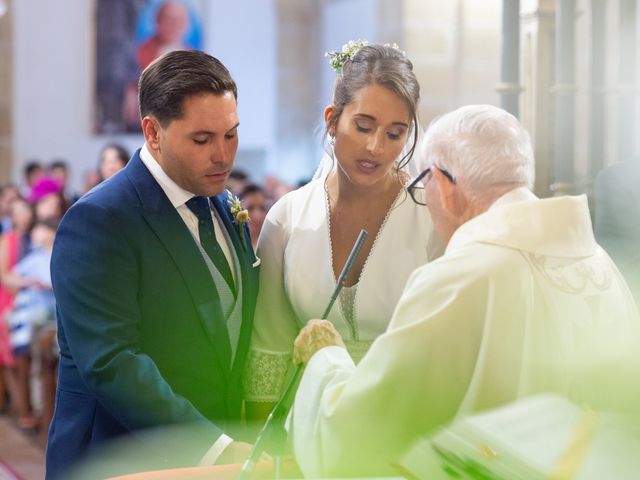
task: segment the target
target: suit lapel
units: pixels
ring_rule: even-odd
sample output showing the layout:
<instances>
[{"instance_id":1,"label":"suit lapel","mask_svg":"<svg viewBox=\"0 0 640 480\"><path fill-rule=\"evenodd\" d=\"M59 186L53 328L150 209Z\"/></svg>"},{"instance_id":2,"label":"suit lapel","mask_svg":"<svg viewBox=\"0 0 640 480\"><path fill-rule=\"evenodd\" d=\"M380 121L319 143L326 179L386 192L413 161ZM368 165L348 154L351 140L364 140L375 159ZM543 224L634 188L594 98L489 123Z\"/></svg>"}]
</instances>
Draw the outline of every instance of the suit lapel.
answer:
<instances>
[{"instance_id":1,"label":"suit lapel","mask_svg":"<svg viewBox=\"0 0 640 480\"><path fill-rule=\"evenodd\" d=\"M141 160L137 151L127 167L127 174L137 190L142 205L142 212L150 227L156 234L176 264L190 293L206 332L216 351L226 376L230 373L231 350L228 332L216 288L209 271L186 225L161 188Z\"/></svg>"},{"instance_id":2,"label":"suit lapel","mask_svg":"<svg viewBox=\"0 0 640 480\"><path fill-rule=\"evenodd\" d=\"M255 269L251 266L255 262L256 258L251 245L251 241L248 234L248 228L243 225L242 233L244 237L244 244L243 244L237 227L231 214L227 204L228 195L227 190L219 195L211 198L212 203L223 223L233 243L234 248L240 263L243 285L248 281L253 281L252 274Z\"/></svg>"},{"instance_id":3,"label":"suit lapel","mask_svg":"<svg viewBox=\"0 0 640 480\"><path fill-rule=\"evenodd\" d=\"M253 316L257 294L259 269L253 266L257 260L253 250L247 225L243 226L242 231L245 241L243 246L238 228L228 207L229 192L225 191L211 199L212 203L229 234L238 258L241 269L241 276L243 288L242 323L240 332L239 343L235 358L237 360L233 367L234 371L242 368L245 352L248 347L252 329Z\"/></svg>"},{"instance_id":4,"label":"suit lapel","mask_svg":"<svg viewBox=\"0 0 640 480\"><path fill-rule=\"evenodd\" d=\"M219 216L223 221L225 227L228 232L233 243L233 246L241 262L245 259L246 255L245 249L241 242L238 230L230 211L229 207L227 203L229 196L226 190L217 196L210 197L211 202Z\"/></svg>"}]
</instances>

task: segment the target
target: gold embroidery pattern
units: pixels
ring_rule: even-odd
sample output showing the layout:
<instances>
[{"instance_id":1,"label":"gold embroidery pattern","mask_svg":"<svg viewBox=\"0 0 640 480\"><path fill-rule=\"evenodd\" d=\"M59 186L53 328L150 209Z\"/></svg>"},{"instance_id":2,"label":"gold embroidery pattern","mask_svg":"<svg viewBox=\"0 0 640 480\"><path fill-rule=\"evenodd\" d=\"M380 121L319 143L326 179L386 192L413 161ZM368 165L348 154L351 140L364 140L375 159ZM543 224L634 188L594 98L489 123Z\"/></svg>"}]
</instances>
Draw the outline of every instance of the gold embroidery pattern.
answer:
<instances>
[{"instance_id":1,"label":"gold embroidery pattern","mask_svg":"<svg viewBox=\"0 0 640 480\"><path fill-rule=\"evenodd\" d=\"M531 266L550 283L556 288L566 293L573 294L581 294L591 285L596 289L602 291L606 290L611 287L612 279L612 273L609 267L600 268L596 271L591 264L595 263L590 259L577 260L573 259L557 259L542 255L527 253L527 259Z\"/></svg>"}]
</instances>

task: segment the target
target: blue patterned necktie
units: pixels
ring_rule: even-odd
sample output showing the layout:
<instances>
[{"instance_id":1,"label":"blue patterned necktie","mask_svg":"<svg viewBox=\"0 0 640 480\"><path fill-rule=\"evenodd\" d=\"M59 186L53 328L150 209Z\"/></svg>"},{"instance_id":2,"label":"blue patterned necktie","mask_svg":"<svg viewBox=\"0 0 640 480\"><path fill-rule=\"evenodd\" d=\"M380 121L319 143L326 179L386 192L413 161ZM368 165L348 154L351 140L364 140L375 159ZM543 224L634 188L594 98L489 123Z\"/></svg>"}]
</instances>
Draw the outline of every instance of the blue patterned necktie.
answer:
<instances>
[{"instance_id":1,"label":"blue patterned necktie","mask_svg":"<svg viewBox=\"0 0 640 480\"><path fill-rule=\"evenodd\" d=\"M186 202L187 207L195 214L198 219L198 226L200 243L217 269L223 277L229 286L232 292L235 292L233 277L225 255L216 239L215 233L209 201L208 197L199 196L195 196Z\"/></svg>"}]
</instances>

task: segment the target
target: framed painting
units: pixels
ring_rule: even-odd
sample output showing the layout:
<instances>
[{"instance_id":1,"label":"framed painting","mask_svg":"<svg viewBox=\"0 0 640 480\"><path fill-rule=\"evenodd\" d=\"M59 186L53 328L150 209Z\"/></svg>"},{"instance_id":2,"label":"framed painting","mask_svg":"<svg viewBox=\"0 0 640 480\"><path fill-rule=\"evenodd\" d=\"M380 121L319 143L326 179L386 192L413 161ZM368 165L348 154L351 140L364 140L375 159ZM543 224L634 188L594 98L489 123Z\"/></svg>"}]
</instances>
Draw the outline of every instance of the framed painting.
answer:
<instances>
[{"instance_id":1,"label":"framed painting","mask_svg":"<svg viewBox=\"0 0 640 480\"><path fill-rule=\"evenodd\" d=\"M140 123L137 84L138 78L143 69L156 58L167 52L180 49L201 49L203 41L202 21L205 2L194 0L97 0L96 17L96 70L94 131L99 134L140 133Z\"/></svg>"}]
</instances>

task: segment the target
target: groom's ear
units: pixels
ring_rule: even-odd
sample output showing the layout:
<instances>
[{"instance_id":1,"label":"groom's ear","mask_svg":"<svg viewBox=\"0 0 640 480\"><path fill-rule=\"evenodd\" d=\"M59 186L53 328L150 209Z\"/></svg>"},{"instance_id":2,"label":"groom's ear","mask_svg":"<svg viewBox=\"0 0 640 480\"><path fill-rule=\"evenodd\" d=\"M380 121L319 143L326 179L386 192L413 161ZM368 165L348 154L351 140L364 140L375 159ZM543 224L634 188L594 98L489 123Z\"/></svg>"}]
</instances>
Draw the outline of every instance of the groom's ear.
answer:
<instances>
[{"instance_id":1,"label":"groom's ear","mask_svg":"<svg viewBox=\"0 0 640 480\"><path fill-rule=\"evenodd\" d=\"M156 119L150 116L145 116L142 121L142 128L144 137L146 142L150 149L155 150L159 150L160 127Z\"/></svg>"}]
</instances>

